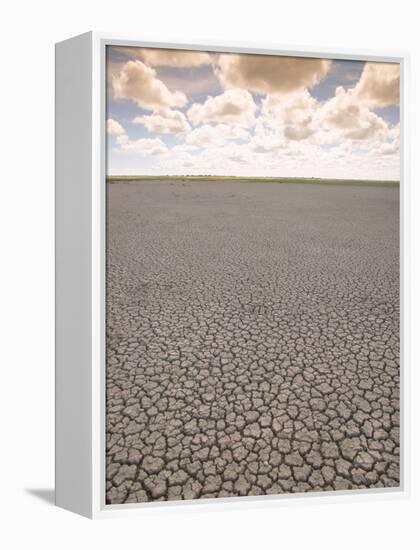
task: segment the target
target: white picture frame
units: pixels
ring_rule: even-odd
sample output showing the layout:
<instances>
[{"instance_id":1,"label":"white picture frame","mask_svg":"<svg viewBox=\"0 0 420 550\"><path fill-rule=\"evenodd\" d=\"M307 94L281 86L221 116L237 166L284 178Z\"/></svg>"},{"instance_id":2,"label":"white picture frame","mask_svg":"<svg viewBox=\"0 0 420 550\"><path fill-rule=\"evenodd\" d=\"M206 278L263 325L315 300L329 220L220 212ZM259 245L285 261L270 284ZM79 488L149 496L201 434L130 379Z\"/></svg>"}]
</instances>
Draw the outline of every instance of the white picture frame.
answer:
<instances>
[{"instance_id":1,"label":"white picture frame","mask_svg":"<svg viewBox=\"0 0 420 550\"><path fill-rule=\"evenodd\" d=\"M56 44L56 487L56 505L87 517L94 518L155 512L161 509L211 509L215 506L233 508L275 506L297 504L304 498L314 503L327 501L406 498L409 494L409 394L407 390L409 378L408 338L409 298L408 267L409 188L408 157L408 90L409 54L358 50L352 51L337 49L231 43L186 44L181 42L143 41L137 37L133 38L90 32ZM401 487L349 491L240 497L187 501L113 505L105 505L105 239L106 223L105 200L105 119L105 47L113 45L297 56L391 62L401 64L401 165L400 188L400 256L401 346Z\"/></svg>"}]
</instances>

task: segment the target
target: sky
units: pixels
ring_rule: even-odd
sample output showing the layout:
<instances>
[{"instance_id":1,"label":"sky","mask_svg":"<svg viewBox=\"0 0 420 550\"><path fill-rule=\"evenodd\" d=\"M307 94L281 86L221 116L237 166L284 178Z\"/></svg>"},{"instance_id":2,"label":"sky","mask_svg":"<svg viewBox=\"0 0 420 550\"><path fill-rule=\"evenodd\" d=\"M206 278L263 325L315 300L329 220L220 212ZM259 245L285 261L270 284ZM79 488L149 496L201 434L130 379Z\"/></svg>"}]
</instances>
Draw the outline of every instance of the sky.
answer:
<instances>
[{"instance_id":1,"label":"sky","mask_svg":"<svg viewBox=\"0 0 420 550\"><path fill-rule=\"evenodd\" d=\"M107 175L216 175L369 179L399 179L400 162L399 151L399 64L295 57L107 46Z\"/></svg>"}]
</instances>

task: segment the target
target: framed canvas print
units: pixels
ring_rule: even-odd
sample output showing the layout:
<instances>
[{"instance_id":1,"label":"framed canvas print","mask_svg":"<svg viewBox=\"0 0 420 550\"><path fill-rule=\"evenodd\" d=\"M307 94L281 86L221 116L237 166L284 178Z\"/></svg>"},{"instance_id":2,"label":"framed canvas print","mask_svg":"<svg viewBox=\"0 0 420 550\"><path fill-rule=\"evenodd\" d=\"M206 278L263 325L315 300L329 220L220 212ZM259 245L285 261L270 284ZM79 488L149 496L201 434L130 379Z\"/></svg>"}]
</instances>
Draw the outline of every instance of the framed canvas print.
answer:
<instances>
[{"instance_id":1,"label":"framed canvas print","mask_svg":"<svg viewBox=\"0 0 420 550\"><path fill-rule=\"evenodd\" d=\"M407 193L404 142L407 56L218 44L196 45L155 43L88 33L56 45L56 252L57 290L56 357L56 504L90 517L176 504L239 506L286 502L293 495L316 499L391 497L404 495L407 480L404 428L406 362L401 360L404 341L404 234Z\"/></svg>"}]
</instances>

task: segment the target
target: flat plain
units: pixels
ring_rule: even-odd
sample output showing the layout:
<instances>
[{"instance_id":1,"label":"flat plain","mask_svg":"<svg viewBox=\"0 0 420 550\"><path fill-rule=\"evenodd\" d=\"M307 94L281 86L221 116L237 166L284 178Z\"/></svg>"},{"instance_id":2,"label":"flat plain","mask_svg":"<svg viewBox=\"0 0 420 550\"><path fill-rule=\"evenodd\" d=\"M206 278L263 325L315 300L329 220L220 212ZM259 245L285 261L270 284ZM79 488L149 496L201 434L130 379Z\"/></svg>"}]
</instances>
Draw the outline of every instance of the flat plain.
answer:
<instances>
[{"instance_id":1,"label":"flat plain","mask_svg":"<svg viewBox=\"0 0 420 550\"><path fill-rule=\"evenodd\" d=\"M264 181L212 181L188 179L114 180L107 186L107 404L106 497L109 504L137 502L389 487L399 486L399 185L349 185Z\"/></svg>"}]
</instances>

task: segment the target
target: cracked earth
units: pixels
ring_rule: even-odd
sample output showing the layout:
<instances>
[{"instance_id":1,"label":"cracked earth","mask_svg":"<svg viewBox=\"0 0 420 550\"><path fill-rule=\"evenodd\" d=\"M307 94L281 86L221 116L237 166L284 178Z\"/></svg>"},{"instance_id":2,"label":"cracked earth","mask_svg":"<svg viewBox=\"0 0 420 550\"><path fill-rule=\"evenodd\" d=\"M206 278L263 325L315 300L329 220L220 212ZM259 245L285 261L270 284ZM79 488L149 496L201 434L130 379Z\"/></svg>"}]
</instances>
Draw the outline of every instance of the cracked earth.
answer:
<instances>
[{"instance_id":1,"label":"cracked earth","mask_svg":"<svg viewBox=\"0 0 420 550\"><path fill-rule=\"evenodd\" d=\"M108 184L107 333L107 443L106 498L108 504L154 501L390 487L399 486L399 188L300 184L153 181Z\"/></svg>"}]
</instances>

